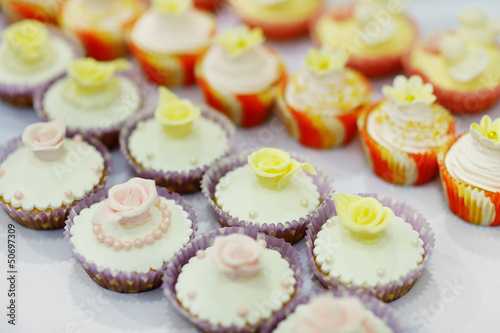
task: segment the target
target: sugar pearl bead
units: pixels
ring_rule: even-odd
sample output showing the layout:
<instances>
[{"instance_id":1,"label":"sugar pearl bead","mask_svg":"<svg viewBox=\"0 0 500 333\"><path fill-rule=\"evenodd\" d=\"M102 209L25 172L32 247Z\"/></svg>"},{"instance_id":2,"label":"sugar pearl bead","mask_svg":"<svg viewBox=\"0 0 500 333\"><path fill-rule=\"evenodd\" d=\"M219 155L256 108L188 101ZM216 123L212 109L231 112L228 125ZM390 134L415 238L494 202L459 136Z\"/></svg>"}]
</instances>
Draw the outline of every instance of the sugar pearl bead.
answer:
<instances>
[{"instance_id":1,"label":"sugar pearl bead","mask_svg":"<svg viewBox=\"0 0 500 333\"><path fill-rule=\"evenodd\" d=\"M333 219L329 219L328 221L327 219L326 226L329 227L333 227L335 225L335 221Z\"/></svg>"},{"instance_id":2,"label":"sugar pearl bead","mask_svg":"<svg viewBox=\"0 0 500 333\"><path fill-rule=\"evenodd\" d=\"M97 225L94 225L92 231L93 229L93 233L97 235L97 234L101 233L101 226Z\"/></svg>"},{"instance_id":3,"label":"sugar pearl bead","mask_svg":"<svg viewBox=\"0 0 500 333\"><path fill-rule=\"evenodd\" d=\"M114 240L113 238L108 236L109 237L105 237L104 242L105 245L109 247L113 246Z\"/></svg>"},{"instance_id":4,"label":"sugar pearl bead","mask_svg":"<svg viewBox=\"0 0 500 333\"><path fill-rule=\"evenodd\" d=\"M104 234L100 233L102 234L97 235L97 237L96 237L98 242L101 243L103 243L105 238Z\"/></svg>"},{"instance_id":5,"label":"sugar pearl bead","mask_svg":"<svg viewBox=\"0 0 500 333\"><path fill-rule=\"evenodd\" d=\"M243 318L247 316L248 314L248 312L246 308L239 308L237 311L238 316Z\"/></svg>"},{"instance_id":6,"label":"sugar pearl bead","mask_svg":"<svg viewBox=\"0 0 500 333\"><path fill-rule=\"evenodd\" d=\"M413 238L410 242L410 244L414 247L418 247L420 244L419 240L416 238L414 240Z\"/></svg>"},{"instance_id":7,"label":"sugar pearl bead","mask_svg":"<svg viewBox=\"0 0 500 333\"><path fill-rule=\"evenodd\" d=\"M113 245L113 249L116 251L120 251L122 248L122 243L119 241L115 241Z\"/></svg>"},{"instance_id":8,"label":"sugar pearl bead","mask_svg":"<svg viewBox=\"0 0 500 333\"><path fill-rule=\"evenodd\" d=\"M382 268L377 269L377 272L376 272L379 277L383 277L385 274L385 270Z\"/></svg>"},{"instance_id":9,"label":"sugar pearl bead","mask_svg":"<svg viewBox=\"0 0 500 333\"><path fill-rule=\"evenodd\" d=\"M264 248L268 247L267 246L267 242L263 239L259 239L257 242L258 244Z\"/></svg>"},{"instance_id":10,"label":"sugar pearl bead","mask_svg":"<svg viewBox=\"0 0 500 333\"><path fill-rule=\"evenodd\" d=\"M192 299L196 298L197 294L196 291L192 290L188 292L188 296L191 300Z\"/></svg>"},{"instance_id":11,"label":"sugar pearl bead","mask_svg":"<svg viewBox=\"0 0 500 333\"><path fill-rule=\"evenodd\" d=\"M123 243L123 248L128 251L131 250L133 246L131 242L127 241Z\"/></svg>"},{"instance_id":12,"label":"sugar pearl bead","mask_svg":"<svg viewBox=\"0 0 500 333\"><path fill-rule=\"evenodd\" d=\"M300 205L305 208L309 206L309 203L307 199L302 200L300 201Z\"/></svg>"},{"instance_id":13,"label":"sugar pearl bead","mask_svg":"<svg viewBox=\"0 0 500 333\"><path fill-rule=\"evenodd\" d=\"M196 253L197 258L200 259L204 259L206 256L206 252L203 250L198 250Z\"/></svg>"},{"instance_id":14,"label":"sugar pearl bead","mask_svg":"<svg viewBox=\"0 0 500 333\"><path fill-rule=\"evenodd\" d=\"M152 245L154 243L155 239L153 235L149 235L145 237L145 243L148 245Z\"/></svg>"},{"instance_id":15,"label":"sugar pearl bead","mask_svg":"<svg viewBox=\"0 0 500 333\"><path fill-rule=\"evenodd\" d=\"M70 199L73 198L73 194L72 190L68 189L64 191L66 192L64 193L66 197Z\"/></svg>"},{"instance_id":16,"label":"sugar pearl bead","mask_svg":"<svg viewBox=\"0 0 500 333\"><path fill-rule=\"evenodd\" d=\"M83 136L80 134L76 134L73 138L74 141L78 143L81 143L83 140Z\"/></svg>"},{"instance_id":17,"label":"sugar pearl bead","mask_svg":"<svg viewBox=\"0 0 500 333\"><path fill-rule=\"evenodd\" d=\"M162 216L163 218L167 218L171 217L171 211L169 210L163 210L162 212Z\"/></svg>"},{"instance_id":18,"label":"sugar pearl bead","mask_svg":"<svg viewBox=\"0 0 500 333\"><path fill-rule=\"evenodd\" d=\"M167 209L167 205L165 203L161 203L159 207L159 209L163 211Z\"/></svg>"},{"instance_id":19,"label":"sugar pearl bead","mask_svg":"<svg viewBox=\"0 0 500 333\"><path fill-rule=\"evenodd\" d=\"M255 210L251 210L249 213L249 217L253 219L257 217L258 215L256 211Z\"/></svg>"},{"instance_id":20,"label":"sugar pearl bead","mask_svg":"<svg viewBox=\"0 0 500 333\"><path fill-rule=\"evenodd\" d=\"M166 232L168 230L169 226L169 224L165 222L163 222L159 225L159 229L164 232Z\"/></svg>"},{"instance_id":21,"label":"sugar pearl bead","mask_svg":"<svg viewBox=\"0 0 500 333\"><path fill-rule=\"evenodd\" d=\"M153 233L154 238L157 240L161 239L163 235L163 231L159 229L156 229Z\"/></svg>"},{"instance_id":22,"label":"sugar pearl bead","mask_svg":"<svg viewBox=\"0 0 500 333\"><path fill-rule=\"evenodd\" d=\"M94 173L97 173L101 172L101 168L100 165L96 164L93 164L91 168Z\"/></svg>"},{"instance_id":23,"label":"sugar pearl bead","mask_svg":"<svg viewBox=\"0 0 500 333\"><path fill-rule=\"evenodd\" d=\"M134 245L138 248L142 248L144 245L144 241L142 239L138 238L134 240Z\"/></svg>"},{"instance_id":24,"label":"sugar pearl bead","mask_svg":"<svg viewBox=\"0 0 500 333\"><path fill-rule=\"evenodd\" d=\"M326 263L328 264L332 264L334 261L334 259L332 255L327 255L325 258Z\"/></svg>"},{"instance_id":25,"label":"sugar pearl bead","mask_svg":"<svg viewBox=\"0 0 500 333\"><path fill-rule=\"evenodd\" d=\"M14 194L14 198L18 200L22 200L24 196L23 192L19 191L16 191Z\"/></svg>"},{"instance_id":26,"label":"sugar pearl bead","mask_svg":"<svg viewBox=\"0 0 500 333\"><path fill-rule=\"evenodd\" d=\"M287 289L291 286L291 282L287 279L283 279L281 282L281 286L285 289Z\"/></svg>"},{"instance_id":27,"label":"sugar pearl bead","mask_svg":"<svg viewBox=\"0 0 500 333\"><path fill-rule=\"evenodd\" d=\"M197 164L198 164L198 159L195 157L191 157L189 161L192 166L193 164L193 166Z\"/></svg>"},{"instance_id":28,"label":"sugar pearl bead","mask_svg":"<svg viewBox=\"0 0 500 333\"><path fill-rule=\"evenodd\" d=\"M5 170L1 168L0 169L0 177L1 177L5 174Z\"/></svg>"},{"instance_id":29,"label":"sugar pearl bead","mask_svg":"<svg viewBox=\"0 0 500 333\"><path fill-rule=\"evenodd\" d=\"M163 223L164 223L168 226L172 225L171 224L171 222L170 218L166 217L168 218L164 218L162 222Z\"/></svg>"},{"instance_id":30,"label":"sugar pearl bead","mask_svg":"<svg viewBox=\"0 0 500 333\"><path fill-rule=\"evenodd\" d=\"M229 186L230 185L226 182L222 182L221 184L220 182L220 187L222 190L226 190Z\"/></svg>"}]
</instances>

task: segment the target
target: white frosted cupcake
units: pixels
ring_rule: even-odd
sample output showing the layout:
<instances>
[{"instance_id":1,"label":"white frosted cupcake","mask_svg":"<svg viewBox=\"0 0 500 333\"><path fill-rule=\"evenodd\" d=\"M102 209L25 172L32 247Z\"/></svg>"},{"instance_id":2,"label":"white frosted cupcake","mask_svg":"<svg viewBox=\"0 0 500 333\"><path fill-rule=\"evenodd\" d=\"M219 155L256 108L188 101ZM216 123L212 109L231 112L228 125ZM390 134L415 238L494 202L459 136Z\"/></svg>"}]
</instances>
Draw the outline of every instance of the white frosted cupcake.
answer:
<instances>
[{"instance_id":1,"label":"white frosted cupcake","mask_svg":"<svg viewBox=\"0 0 500 333\"><path fill-rule=\"evenodd\" d=\"M234 125L221 114L206 107L202 109L189 101L179 98L165 87L159 87L159 102L155 114L143 116L127 125L122 131L120 137L121 149L134 171L142 177L156 180L157 184L177 192L185 193L199 190L201 178L210 164L228 155L232 150L233 145Z\"/></svg>"},{"instance_id":2,"label":"white frosted cupcake","mask_svg":"<svg viewBox=\"0 0 500 333\"><path fill-rule=\"evenodd\" d=\"M276 333L299 333L303 332L312 333L323 333L327 332L336 333L391 333L399 331L391 313L387 314L388 309L379 301L365 297L367 304L363 304L359 298L353 296L341 297L336 297L332 292L312 295L307 302L296 307L293 313L290 314L271 332Z\"/></svg>"},{"instance_id":3,"label":"white frosted cupcake","mask_svg":"<svg viewBox=\"0 0 500 333\"><path fill-rule=\"evenodd\" d=\"M153 0L151 9L143 14L135 24L130 33L129 46L133 54L138 61L148 79L157 84L166 86L189 85L195 82L194 69L197 58L203 54L209 46L216 29L216 22L213 16L207 12L195 9L191 0Z\"/></svg>"},{"instance_id":4,"label":"white frosted cupcake","mask_svg":"<svg viewBox=\"0 0 500 333\"><path fill-rule=\"evenodd\" d=\"M66 236L72 250L89 275L98 284L113 291L131 293L142 292L159 287L161 282L162 268L190 239L196 229L196 216L190 207L177 195L156 187L154 181L138 178L134 178L123 184L117 185L106 191L98 192L75 208L67 222Z\"/></svg>"},{"instance_id":5,"label":"white frosted cupcake","mask_svg":"<svg viewBox=\"0 0 500 333\"><path fill-rule=\"evenodd\" d=\"M202 190L222 226L238 226L252 228L258 228L261 232L284 239L293 243L299 241L305 234L306 225L311 221L326 221L331 211L328 202L333 189L331 180L324 170L317 166L313 166L302 156L274 148L264 148L250 154L246 153L228 158L213 164L202 180Z\"/></svg>"},{"instance_id":6,"label":"white frosted cupcake","mask_svg":"<svg viewBox=\"0 0 500 333\"><path fill-rule=\"evenodd\" d=\"M217 37L215 42L198 62L196 70L196 77L205 97L207 103L230 118L237 125L247 127L258 125L265 121L274 104L279 84L286 76L286 70L278 54L263 44L264 38L261 29L250 29L244 25L227 31Z\"/></svg>"},{"instance_id":7,"label":"white frosted cupcake","mask_svg":"<svg viewBox=\"0 0 500 333\"><path fill-rule=\"evenodd\" d=\"M83 53L80 44L75 40L69 38L56 29L34 20L24 20L10 26L3 31L0 43L0 86L0 98L17 105L31 105L34 91L41 86L62 75L72 61Z\"/></svg>"},{"instance_id":8,"label":"white frosted cupcake","mask_svg":"<svg viewBox=\"0 0 500 333\"><path fill-rule=\"evenodd\" d=\"M484 116L479 124L473 122L469 132L460 136L443 149L438 158L441 177L446 198L450 208L455 214L467 222L478 225L489 226L500 226L500 119L493 120L488 116Z\"/></svg>"},{"instance_id":9,"label":"white frosted cupcake","mask_svg":"<svg viewBox=\"0 0 500 333\"><path fill-rule=\"evenodd\" d=\"M74 134L80 133L97 138L109 147L114 147L118 145L118 134L121 126L130 118L139 112L143 106L144 100L139 84L131 73L116 74L130 69L130 63L124 59L120 59L109 62L100 62L90 58L81 58L73 61L69 67L66 76L53 82L39 91L35 95L35 107L41 117L48 120L65 118L69 132Z\"/></svg>"},{"instance_id":10,"label":"white frosted cupcake","mask_svg":"<svg viewBox=\"0 0 500 333\"><path fill-rule=\"evenodd\" d=\"M104 186L110 172L110 157L108 151L96 140L84 138L80 135L65 139L66 130L64 121L59 121L32 124L25 129L21 139L10 140L0 151L0 206L15 220L26 227L34 229L56 229L64 227L64 222L69 211L79 202Z\"/></svg>"},{"instance_id":11,"label":"white frosted cupcake","mask_svg":"<svg viewBox=\"0 0 500 333\"><path fill-rule=\"evenodd\" d=\"M434 240L433 235L427 222L414 209L393 199L371 194L359 196L334 192L333 198L337 214L321 225L313 222L308 228L307 235L308 254L316 275L323 285L330 289L366 291L386 302L392 301L406 294L415 284L431 254Z\"/></svg>"},{"instance_id":12,"label":"white frosted cupcake","mask_svg":"<svg viewBox=\"0 0 500 333\"><path fill-rule=\"evenodd\" d=\"M256 233L255 230L243 230L239 228L215 230L193 240L194 250L183 250L166 269L164 279L164 292L178 310L204 332L252 332L259 331L263 324L276 313L283 311L296 296L302 283L301 278L297 275L300 270L299 256L293 248L282 240ZM178 270L174 276L172 268Z\"/></svg>"}]
</instances>

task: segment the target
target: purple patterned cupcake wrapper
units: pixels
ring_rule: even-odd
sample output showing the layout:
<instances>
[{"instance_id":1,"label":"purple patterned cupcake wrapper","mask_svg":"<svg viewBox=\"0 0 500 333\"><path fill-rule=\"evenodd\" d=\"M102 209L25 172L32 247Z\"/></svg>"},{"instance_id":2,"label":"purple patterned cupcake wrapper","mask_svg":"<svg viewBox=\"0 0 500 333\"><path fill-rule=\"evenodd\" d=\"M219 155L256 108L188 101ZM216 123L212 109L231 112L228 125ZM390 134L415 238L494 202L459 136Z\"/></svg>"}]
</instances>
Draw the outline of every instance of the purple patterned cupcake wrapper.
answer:
<instances>
[{"instance_id":1,"label":"purple patterned cupcake wrapper","mask_svg":"<svg viewBox=\"0 0 500 333\"><path fill-rule=\"evenodd\" d=\"M303 288L303 273L298 252L288 243L281 239L267 235L254 228L254 229L233 227L212 230L196 237L175 256L166 267L164 272L162 288L164 294L175 309L184 317L204 332L225 333L243 333L258 332L272 322L274 316L284 316L295 308L300 300L300 296ZM183 266L188 263L189 259L195 256L198 250L205 250L213 244L213 240L217 237L236 233L246 235L256 239L264 239L267 243L267 248L278 251L284 259L288 261L296 279L295 292L291 300L271 317L256 325L241 328L235 327L221 327L199 319L192 315L180 305L176 297L175 286L179 275Z\"/></svg>"},{"instance_id":2,"label":"purple patterned cupcake wrapper","mask_svg":"<svg viewBox=\"0 0 500 333\"><path fill-rule=\"evenodd\" d=\"M18 85L0 84L0 97L13 104L25 106L30 106L34 101L35 92L47 84L47 82L52 81L63 76L64 72L47 81L36 85ZM75 58L83 57L85 54L84 48L78 38L70 33L64 32L57 28L49 25L48 28L51 35L64 39L70 44L75 54Z\"/></svg>"},{"instance_id":3,"label":"purple patterned cupcake wrapper","mask_svg":"<svg viewBox=\"0 0 500 333\"><path fill-rule=\"evenodd\" d=\"M294 305L296 306L287 313L283 313L275 314L272 320L267 322L262 329L260 333L272 333L277 327L281 321L286 320L286 318L290 313L294 312L297 306L304 304L308 304L312 297L326 294L330 294L335 297L339 298L348 297L355 297L359 299L367 309L368 309L377 317L384 321L385 324L392 329L393 333L405 333L405 330L401 326L392 309L386 304L374 297L369 293L365 292L361 293L355 293L344 290L323 290L302 296Z\"/></svg>"},{"instance_id":4,"label":"purple patterned cupcake wrapper","mask_svg":"<svg viewBox=\"0 0 500 333\"><path fill-rule=\"evenodd\" d=\"M304 237L308 223L312 222L321 225L332 215L333 211L332 209L333 205L332 197L333 191L333 183L329 175L320 167L316 165L305 157L296 153L291 153L290 156L300 162L312 164L318 175L309 175L317 186L320 194L320 198L321 202L317 209L300 219L276 224L259 224L245 221L227 214L215 202L215 188L220 178L230 171L247 163L248 151L239 155L229 157L211 165L209 170L203 177L201 184L203 194L208 201L217 219L223 227L229 227L233 226L249 228L256 228L261 232L283 239L288 242L295 243Z\"/></svg>"},{"instance_id":5,"label":"purple patterned cupcake wrapper","mask_svg":"<svg viewBox=\"0 0 500 333\"><path fill-rule=\"evenodd\" d=\"M112 162L110 153L104 145L98 141L92 138L84 137L85 141L92 145L101 153L104 158L104 173L103 180L90 192L83 198L76 201L66 208L50 209L50 212L44 211L25 211L20 207L16 208L0 200L0 206L6 211L9 216L20 224L31 229L45 230L62 229L65 225L65 221L71 209L81 201L86 199L94 193L104 188L112 170ZM4 146L0 148L0 165L6 160L8 156L19 148L23 146L22 138L16 138L7 142Z\"/></svg>"},{"instance_id":6,"label":"purple patterned cupcake wrapper","mask_svg":"<svg viewBox=\"0 0 500 333\"><path fill-rule=\"evenodd\" d=\"M105 128L80 129L66 128L69 135L81 134L87 136L96 138L109 148L112 149L118 147L119 141L119 134L121 127L122 129L130 118L118 123ZM141 100L139 108L131 118L144 113L146 108L148 94L153 88L153 86L140 76L137 72L132 70L120 73L116 75L125 77L131 80L138 88ZM67 74L61 76L52 80L34 91L33 104L35 110L40 118L45 121L54 120L56 119L49 119L44 109L43 104L44 95L53 84L58 81L65 78ZM96 119L96 123L100 120Z\"/></svg>"},{"instance_id":7,"label":"purple patterned cupcake wrapper","mask_svg":"<svg viewBox=\"0 0 500 333\"><path fill-rule=\"evenodd\" d=\"M155 114L146 114L148 115L141 115L132 120L128 123L124 127L120 133L120 147L123 155L134 172L141 177L155 180L157 184L179 193L188 193L200 190L200 183L203 176L209 168L209 164L189 171L181 172L174 171L166 172L158 170L147 169L137 163L131 155L128 146L128 139L136 127L139 122L153 118ZM202 106L202 116L211 120L221 126L225 133L228 139L229 145L223 155L216 159L214 163L228 156L233 152L234 144L235 127L226 117L208 106Z\"/></svg>"},{"instance_id":8,"label":"purple patterned cupcake wrapper","mask_svg":"<svg viewBox=\"0 0 500 333\"><path fill-rule=\"evenodd\" d=\"M103 189L90 196L83 200L71 210L66 223L64 235L72 251L87 273L96 283L103 287L112 291L123 293L134 293L143 292L157 288L161 285L161 279L166 262L162 268L155 270L151 270L147 273L127 272L113 272L109 269L99 269L96 264L90 262L81 254L77 252L70 240L72 236L71 229L74 223L74 218L84 209L88 208L95 203L103 201L107 198L108 189ZM179 205L188 213L188 217L192 222L192 228L193 232L190 239L193 239L198 229L198 223L196 214L194 210L179 194L169 191L165 188L157 187L158 195L175 201Z\"/></svg>"},{"instance_id":9,"label":"purple patterned cupcake wrapper","mask_svg":"<svg viewBox=\"0 0 500 333\"><path fill-rule=\"evenodd\" d=\"M370 293L385 302L391 302L402 296L409 291L419 277L430 258L435 244L435 237L430 225L424 217L416 210L410 206L386 196L374 193L358 194L363 197L373 197L380 201L383 205L392 209L396 215L402 218L407 222L411 224L414 230L418 232L423 243L423 247L425 251L423 261L419 264L417 268L396 280L368 289L362 286L342 284L337 280L325 275L317 266L315 260L313 251L314 247L314 242L317 238L317 234L321 229L323 223L312 222L308 227L306 233L306 253L316 276L323 286L328 289L341 290L346 290L355 293L366 291ZM333 203L334 216L337 215Z\"/></svg>"}]
</instances>

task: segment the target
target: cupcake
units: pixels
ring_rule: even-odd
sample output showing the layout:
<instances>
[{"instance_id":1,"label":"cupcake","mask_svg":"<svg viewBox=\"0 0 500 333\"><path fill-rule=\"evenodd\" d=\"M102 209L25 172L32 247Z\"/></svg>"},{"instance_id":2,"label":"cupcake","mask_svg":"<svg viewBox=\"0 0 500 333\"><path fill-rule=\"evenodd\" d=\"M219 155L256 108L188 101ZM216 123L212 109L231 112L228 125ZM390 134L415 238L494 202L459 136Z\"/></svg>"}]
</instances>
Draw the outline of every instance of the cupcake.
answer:
<instances>
[{"instance_id":1,"label":"cupcake","mask_svg":"<svg viewBox=\"0 0 500 333\"><path fill-rule=\"evenodd\" d=\"M158 185L174 191L184 193L200 190L200 180L210 164L230 154L234 143L234 127L228 119L219 113L205 107L201 109L187 100L180 99L165 87L159 87L159 103L154 115L145 115L128 123L122 130L120 136L120 143L122 152L135 173L144 178L154 179Z\"/></svg>"},{"instance_id":2,"label":"cupcake","mask_svg":"<svg viewBox=\"0 0 500 333\"><path fill-rule=\"evenodd\" d=\"M178 195L156 187L154 181L137 178L133 178L127 182L96 193L76 206L66 222L65 235L71 249L90 277L99 285L110 290L123 293L136 293L158 288L161 284L162 269L193 236L197 228L196 215L190 206Z\"/></svg>"},{"instance_id":3,"label":"cupcake","mask_svg":"<svg viewBox=\"0 0 500 333\"><path fill-rule=\"evenodd\" d=\"M333 194L336 214L325 223L313 223L308 226L306 239L307 253L315 274L325 288L371 293L384 302L396 300L406 294L416 282L431 255L434 244L434 236L425 218L412 208L396 200L376 194L350 195L337 192Z\"/></svg>"},{"instance_id":4,"label":"cupcake","mask_svg":"<svg viewBox=\"0 0 500 333\"><path fill-rule=\"evenodd\" d=\"M296 154L291 154L275 148L264 148L250 154L246 153L225 159L211 165L210 169L203 177L201 186L204 196L209 202L218 220L223 227L233 226L255 228L264 233L281 238L288 242L296 243L305 235L306 225L313 221L324 223L331 213L330 197L333 190L332 182L327 173L320 168L309 163L306 158Z\"/></svg>"},{"instance_id":5,"label":"cupcake","mask_svg":"<svg viewBox=\"0 0 500 333\"><path fill-rule=\"evenodd\" d=\"M354 137L357 131L356 124L357 117L362 108L368 106L371 101L372 88L370 82L360 73L345 66L347 59L343 52L326 46L320 49L311 49L307 55L305 62L300 70L292 75L288 81L279 88L276 111L284 123L290 135L297 139L301 144L314 148L331 148L346 144Z\"/></svg>"},{"instance_id":6,"label":"cupcake","mask_svg":"<svg viewBox=\"0 0 500 333\"><path fill-rule=\"evenodd\" d=\"M418 33L414 24L404 13L402 4L396 5L388 0L360 0L355 3L335 7L321 16L313 26L311 30L312 36L319 45L329 45L336 48L342 48L349 54L348 66L357 70L370 77L388 75L401 67L401 58L412 46L417 37Z\"/></svg>"},{"instance_id":7,"label":"cupcake","mask_svg":"<svg viewBox=\"0 0 500 333\"><path fill-rule=\"evenodd\" d=\"M407 73L420 75L426 82L430 82L434 87L438 102L454 113L473 113L482 111L491 107L500 99L500 73L498 65L500 61L500 48L495 42L500 30L494 23L488 21L485 14L479 10L469 10L460 16L462 24L458 31L445 32L418 42L406 56L404 62Z\"/></svg>"},{"instance_id":8,"label":"cupcake","mask_svg":"<svg viewBox=\"0 0 500 333\"><path fill-rule=\"evenodd\" d=\"M372 333L393 333L402 331L394 313L388 306L376 299L366 294L352 296L348 294L344 295L342 293L327 291L306 296L301 299L300 303L294 310L294 312L285 317L277 326L275 329L268 331L274 333L297 333L301 332L314 333L336 332L341 333L345 332ZM262 332L269 332L265 330Z\"/></svg>"},{"instance_id":9,"label":"cupcake","mask_svg":"<svg viewBox=\"0 0 500 333\"><path fill-rule=\"evenodd\" d=\"M236 333L259 332L272 316L287 313L297 300L303 284L299 255L291 245L277 238L262 234L255 229L232 228L214 230L197 237L170 262L165 271L162 287L165 295L177 311L204 332L232 332Z\"/></svg>"},{"instance_id":10,"label":"cupcake","mask_svg":"<svg viewBox=\"0 0 500 333\"><path fill-rule=\"evenodd\" d=\"M273 108L279 84L286 79L286 70L279 56L271 49L263 45L264 39L261 29L250 29L244 25L228 31L217 37L215 42L197 64L196 73L198 83L204 94L207 103L227 116L237 125L247 127L258 125L266 120L270 111Z\"/></svg>"},{"instance_id":11,"label":"cupcake","mask_svg":"<svg viewBox=\"0 0 500 333\"><path fill-rule=\"evenodd\" d=\"M3 13L10 22L15 22L26 19L32 19L47 23L56 24L56 15L61 6L62 0L1 0L0 3Z\"/></svg>"},{"instance_id":12,"label":"cupcake","mask_svg":"<svg viewBox=\"0 0 500 333\"><path fill-rule=\"evenodd\" d=\"M273 39L286 39L300 36L306 33L312 20L318 16L323 8L324 0L247 0L243 1L235 0L229 0L236 12L246 24L252 27L257 27L262 29L266 37Z\"/></svg>"},{"instance_id":13,"label":"cupcake","mask_svg":"<svg viewBox=\"0 0 500 333\"><path fill-rule=\"evenodd\" d=\"M34 20L25 20L14 24L3 30L0 45L0 88L0 98L14 104L27 106L32 105L33 93L38 87L63 74L67 67L73 59L82 55L82 49L77 41L65 35L56 29Z\"/></svg>"},{"instance_id":14,"label":"cupcake","mask_svg":"<svg viewBox=\"0 0 500 333\"><path fill-rule=\"evenodd\" d=\"M97 140L84 138L80 135L65 139L65 126L64 121L59 121L32 124L25 129L21 138L10 140L0 150L0 206L16 221L27 228L44 230L63 228L66 217L74 206L105 185L111 169L111 158L107 150Z\"/></svg>"},{"instance_id":15,"label":"cupcake","mask_svg":"<svg viewBox=\"0 0 500 333\"><path fill-rule=\"evenodd\" d=\"M403 76L399 76L395 78L393 86L384 86L383 91L385 99L362 111L358 119L358 127L367 158L375 174L386 181L398 185L419 185L427 182L434 178L438 171L437 160L437 151L443 147L454 138L455 127L453 117L445 108L435 102L437 97L433 94L433 87L429 84L424 84L420 77L414 76L408 79Z\"/></svg>"},{"instance_id":16,"label":"cupcake","mask_svg":"<svg viewBox=\"0 0 500 333\"><path fill-rule=\"evenodd\" d=\"M445 196L452 212L467 222L474 224L488 226L495 226L500 225L500 119L493 120L488 116L484 116L479 124L473 122L468 133L462 135L445 147L439 155L439 168Z\"/></svg>"},{"instance_id":17,"label":"cupcake","mask_svg":"<svg viewBox=\"0 0 500 333\"><path fill-rule=\"evenodd\" d=\"M68 130L72 134L80 133L97 138L110 148L118 145L118 134L121 126L130 118L141 111L144 101L143 92L139 85L139 79L130 72L118 73L130 69L130 63L124 59L120 59L109 62L100 62L90 58L82 58L73 61L67 71L67 75L54 81L35 92L35 108L41 118L48 120L65 118Z\"/></svg>"},{"instance_id":18,"label":"cupcake","mask_svg":"<svg viewBox=\"0 0 500 333\"><path fill-rule=\"evenodd\" d=\"M152 8L141 16L130 32L129 47L142 68L144 73L148 79L157 84L166 86L187 85L194 83L194 69L197 58L206 51L216 30L216 21L211 14L193 8L192 0L154 0Z\"/></svg>"},{"instance_id":19,"label":"cupcake","mask_svg":"<svg viewBox=\"0 0 500 333\"><path fill-rule=\"evenodd\" d=\"M194 3L196 7L202 10L212 11L216 11L218 9L222 8L223 5L225 0L194 0Z\"/></svg>"},{"instance_id":20,"label":"cupcake","mask_svg":"<svg viewBox=\"0 0 500 333\"><path fill-rule=\"evenodd\" d=\"M93 0L66 0L64 3L58 16L58 20L60 24L64 29L77 35L84 45L89 56L101 61L108 60L112 60L124 56L127 51L125 37L125 32L135 21L145 9L145 2L141 0L115 0L111 1Z\"/></svg>"}]
</instances>

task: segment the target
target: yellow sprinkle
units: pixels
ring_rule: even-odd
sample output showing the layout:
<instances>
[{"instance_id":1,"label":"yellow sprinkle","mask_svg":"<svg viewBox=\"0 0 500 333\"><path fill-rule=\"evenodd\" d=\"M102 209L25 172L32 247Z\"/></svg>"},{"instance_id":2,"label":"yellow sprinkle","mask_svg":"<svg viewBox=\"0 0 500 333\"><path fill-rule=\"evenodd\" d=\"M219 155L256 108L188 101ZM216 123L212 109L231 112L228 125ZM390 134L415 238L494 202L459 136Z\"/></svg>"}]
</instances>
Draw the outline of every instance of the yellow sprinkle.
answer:
<instances>
[{"instance_id":1,"label":"yellow sprinkle","mask_svg":"<svg viewBox=\"0 0 500 333\"><path fill-rule=\"evenodd\" d=\"M413 102L415 99L416 98L412 95L407 95L405 99L406 101Z\"/></svg>"},{"instance_id":2,"label":"yellow sprinkle","mask_svg":"<svg viewBox=\"0 0 500 333\"><path fill-rule=\"evenodd\" d=\"M487 138L492 140L496 140L497 138L497 133L495 131L491 131L487 134Z\"/></svg>"}]
</instances>

